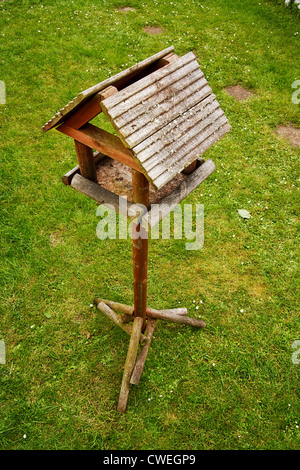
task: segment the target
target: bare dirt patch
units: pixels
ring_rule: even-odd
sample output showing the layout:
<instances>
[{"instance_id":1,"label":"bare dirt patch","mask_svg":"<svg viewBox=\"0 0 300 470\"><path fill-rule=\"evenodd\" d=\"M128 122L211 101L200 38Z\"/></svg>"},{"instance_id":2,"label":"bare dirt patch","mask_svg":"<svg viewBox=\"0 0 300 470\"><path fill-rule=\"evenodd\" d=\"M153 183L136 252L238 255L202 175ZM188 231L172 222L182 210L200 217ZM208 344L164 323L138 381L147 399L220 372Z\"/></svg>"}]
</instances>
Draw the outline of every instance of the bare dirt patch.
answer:
<instances>
[{"instance_id":1,"label":"bare dirt patch","mask_svg":"<svg viewBox=\"0 0 300 470\"><path fill-rule=\"evenodd\" d=\"M285 126L287 125L280 125L282 126L278 126L276 130L276 134L284 138L292 145L299 148L300 146L300 128L297 128L291 125Z\"/></svg>"},{"instance_id":2,"label":"bare dirt patch","mask_svg":"<svg viewBox=\"0 0 300 470\"><path fill-rule=\"evenodd\" d=\"M96 166L97 176L97 183L106 189L115 193L121 196L126 196L131 203L133 201L132 188L132 176L131 169L119 162L108 157L104 157ZM162 198L166 196L182 182L187 176L181 173L159 190L156 190L151 184L149 190L149 195L150 203L153 204L158 203Z\"/></svg>"},{"instance_id":3,"label":"bare dirt patch","mask_svg":"<svg viewBox=\"0 0 300 470\"><path fill-rule=\"evenodd\" d=\"M248 90L240 85L236 85L228 87L225 89L228 94L233 97L238 101L244 101L250 98L250 97L254 95Z\"/></svg>"},{"instance_id":4,"label":"bare dirt patch","mask_svg":"<svg viewBox=\"0 0 300 470\"><path fill-rule=\"evenodd\" d=\"M119 9L118 10L118 11L123 12L125 13L130 11L134 12L137 10L134 8L129 6L125 6Z\"/></svg>"},{"instance_id":5,"label":"bare dirt patch","mask_svg":"<svg viewBox=\"0 0 300 470\"><path fill-rule=\"evenodd\" d=\"M160 27L156 27L151 26L147 27L143 27L143 31L144 31L148 34L153 35L157 35L162 33L163 31L164 30Z\"/></svg>"}]
</instances>

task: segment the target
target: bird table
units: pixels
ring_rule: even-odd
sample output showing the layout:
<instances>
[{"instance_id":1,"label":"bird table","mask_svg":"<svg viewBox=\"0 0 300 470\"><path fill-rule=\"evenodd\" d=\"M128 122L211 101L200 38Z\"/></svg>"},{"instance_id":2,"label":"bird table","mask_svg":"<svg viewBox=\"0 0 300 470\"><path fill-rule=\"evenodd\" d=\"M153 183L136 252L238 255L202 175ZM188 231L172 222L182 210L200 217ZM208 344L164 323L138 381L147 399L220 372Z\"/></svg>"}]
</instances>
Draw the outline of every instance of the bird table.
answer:
<instances>
[{"instance_id":1,"label":"bird table","mask_svg":"<svg viewBox=\"0 0 300 470\"><path fill-rule=\"evenodd\" d=\"M101 298L94 298L97 308L130 336L118 405L119 412L125 412L131 384L139 383L157 319L204 328L206 322L188 317L186 308L159 310L147 306L148 231L203 182L216 169L212 159L205 160L202 155L231 129L230 125L216 98L208 84L193 52L189 52L181 57L174 53L174 47L170 47L81 92L41 128L45 132L54 128L73 139L79 164L62 177L63 182L97 202L111 207L120 212L120 207L126 207L126 217L136 216L136 207L141 205L147 210L131 225L138 236L132 237L134 294L133 305L127 305ZM114 135L89 122L102 112L115 129ZM131 176L128 192L129 204L121 204L124 198L124 185L118 184L119 174Z\"/></svg>"}]
</instances>

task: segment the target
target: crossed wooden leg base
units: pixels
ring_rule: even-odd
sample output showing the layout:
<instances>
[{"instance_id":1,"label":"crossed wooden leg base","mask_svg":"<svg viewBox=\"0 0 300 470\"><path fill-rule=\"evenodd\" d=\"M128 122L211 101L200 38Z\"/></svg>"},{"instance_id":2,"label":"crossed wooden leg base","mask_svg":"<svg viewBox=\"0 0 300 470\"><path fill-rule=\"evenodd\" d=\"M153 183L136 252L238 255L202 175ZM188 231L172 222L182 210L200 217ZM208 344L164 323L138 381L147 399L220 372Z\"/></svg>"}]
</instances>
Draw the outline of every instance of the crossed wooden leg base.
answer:
<instances>
[{"instance_id":1,"label":"crossed wooden leg base","mask_svg":"<svg viewBox=\"0 0 300 470\"><path fill-rule=\"evenodd\" d=\"M140 380L157 319L183 324L189 325L200 328L206 326L206 322L194 318L188 317L186 308L179 308L164 310L157 310L150 308L146 309L147 322L144 331L142 331L143 323L143 318L134 316L134 307L100 298L95 298L94 302L99 310L103 313L127 333L130 335L129 345L125 364L118 405L118 412L126 412L127 403L130 389L130 384L137 385Z\"/></svg>"}]
</instances>

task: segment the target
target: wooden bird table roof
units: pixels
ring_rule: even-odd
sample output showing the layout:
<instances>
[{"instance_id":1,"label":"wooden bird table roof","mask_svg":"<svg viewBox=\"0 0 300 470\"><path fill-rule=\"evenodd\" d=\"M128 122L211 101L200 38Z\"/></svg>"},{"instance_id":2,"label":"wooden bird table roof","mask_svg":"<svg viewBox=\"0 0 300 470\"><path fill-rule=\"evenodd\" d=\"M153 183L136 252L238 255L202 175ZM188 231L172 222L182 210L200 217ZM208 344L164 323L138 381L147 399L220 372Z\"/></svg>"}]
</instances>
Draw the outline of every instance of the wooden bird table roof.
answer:
<instances>
[{"instance_id":1,"label":"wooden bird table roof","mask_svg":"<svg viewBox=\"0 0 300 470\"><path fill-rule=\"evenodd\" d=\"M154 72L116 94L102 101L101 106L103 111L110 120L123 143L131 152L143 169L146 176L157 189L161 188L210 147L231 129L227 119L198 65L195 55L191 52L172 63Z\"/></svg>"},{"instance_id":2,"label":"wooden bird table roof","mask_svg":"<svg viewBox=\"0 0 300 470\"><path fill-rule=\"evenodd\" d=\"M229 131L231 127L216 98L206 80L192 51L181 57L171 53L175 49L171 47L82 92L42 127L44 132L60 124L57 129L91 147L110 156L143 173L157 191L171 181ZM112 124L118 137L100 129L87 122L102 110ZM114 94L109 93L100 97L101 90L115 86ZM158 62L173 54L173 59L162 64ZM82 119L85 115L90 119ZM90 113L93 106L94 114ZM77 121L77 126L72 124Z\"/></svg>"}]
</instances>

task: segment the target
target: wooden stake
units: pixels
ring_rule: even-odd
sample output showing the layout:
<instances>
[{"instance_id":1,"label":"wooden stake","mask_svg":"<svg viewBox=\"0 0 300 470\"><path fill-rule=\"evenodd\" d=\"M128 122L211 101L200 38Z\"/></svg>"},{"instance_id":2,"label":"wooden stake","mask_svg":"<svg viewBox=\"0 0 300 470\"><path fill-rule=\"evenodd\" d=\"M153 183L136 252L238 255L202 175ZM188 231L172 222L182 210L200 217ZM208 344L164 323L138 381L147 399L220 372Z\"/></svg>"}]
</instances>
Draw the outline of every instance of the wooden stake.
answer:
<instances>
[{"instance_id":1,"label":"wooden stake","mask_svg":"<svg viewBox=\"0 0 300 470\"><path fill-rule=\"evenodd\" d=\"M100 302L103 302L108 305L111 309L116 310L122 313L132 316L134 312L134 307L105 299L95 297L94 302L97 306ZM146 310L146 314L151 317L151 312L153 312L162 313L166 315L170 314L181 315L187 315L188 312L186 308L181 307L181 308L166 309L158 310L147 307Z\"/></svg>"},{"instance_id":2,"label":"wooden stake","mask_svg":"<svg viewBox=\"0 0 300 470\"><path fill-rule=\"evenodd\" d=\"M130 388L130 379L134 368L136 356L138 351L139 339L141 334L143 322L143 317L135 317L134 321L128 350L125 364L118 405L118 411L124 413L126 410L127 404Z\"/></svg>"},{"instance_id":3,"label":"wooden stake","mask_svg":"<svg viewBox=\"0 0 300 470\"><path fill-rule=\"evenodd\" d=\"M206 327L206 323L202 320L200 320L193 318L185 316L176 315L172 314L166 315L160 312L152 312L151 315L153 318L160 319L170 322L172 322L180 324L184 324L200 328L202 327Z\"/></svg>"},{"instance_id":4,"label":"wooden stake","mask_svg":"<svg viewBox=\"0 0 300 470\"><path fill-rule=\"evenodd\" d=\"M146 359L150 345L151 339L154 331L156 320L152 318L149 318L147 324L144 334L148 339L147 343L143 346L138 357L131 377L130 382L131 384L138 385L141 377Z\"/></svg>"},{"instance_id":5,"label":"wooden stake","mask_svg":"<svg viewBox=\"0 0 300 470\"><path fill-rule=\"evenodd\" d=\"M158 310L151 308L146 308L147 316L157 319L165 320L171 322L190 325L196 327L206 327L206 323L202 320L200 320L190 317L186 316L187 312L186 308L177 308L166 310ZM101 302L112 308L114 308L128 316L132 316L134 307L122 304L104 299L95 298L94 302L97 306Z\"/></svg>"},{"instance_id":6,"label":"wooden stake","mask_svg":"<svg viewBox=\"0 0 300 470\"><path fill-rule=\"evenodd\" d=\"M135 224L133 221L132 225L133 237L133 266L134 288L134 313L135 317L141 317L143 320L142 330L144 330L146 325L146 310L147 288L147 277L148 255L148 231L140 224ZM133 200L134 204L143 204L148 210L149 206L149 182L143 174L132 169L132 178ZM136 234L139 234L138 238L135 238Z\"/></svg>"}]
</instances>

